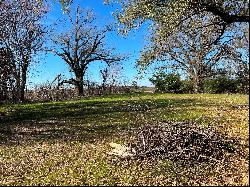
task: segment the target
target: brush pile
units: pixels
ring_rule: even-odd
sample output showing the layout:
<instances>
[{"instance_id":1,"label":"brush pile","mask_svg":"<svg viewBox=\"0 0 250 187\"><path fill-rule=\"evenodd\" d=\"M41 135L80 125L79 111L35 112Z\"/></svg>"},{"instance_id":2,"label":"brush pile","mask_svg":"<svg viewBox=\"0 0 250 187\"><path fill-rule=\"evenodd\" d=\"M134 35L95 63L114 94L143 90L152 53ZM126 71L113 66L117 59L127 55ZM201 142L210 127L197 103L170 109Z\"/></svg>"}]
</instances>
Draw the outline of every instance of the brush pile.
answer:
<instances>
[{"instance_id":1,"label":"brush pile","mask_svg":"<svg viewBox=\"0 0 250 187\"><path fill-rule=\"evenodd\" d=\"M240 149L238 141L227 138L210 127L201 127L192 122L173 122L171 123L166 123L155 126L145 126L140 129L136 137L133 141L129 146L134 155L133 157L140 158L144 158L148 157L155 158L167 158L173 160L183 161L191 163L197 163L203 162L209 160L221 160L225 158L225 155L238 152Z\"/></svg>"}]
</instances>

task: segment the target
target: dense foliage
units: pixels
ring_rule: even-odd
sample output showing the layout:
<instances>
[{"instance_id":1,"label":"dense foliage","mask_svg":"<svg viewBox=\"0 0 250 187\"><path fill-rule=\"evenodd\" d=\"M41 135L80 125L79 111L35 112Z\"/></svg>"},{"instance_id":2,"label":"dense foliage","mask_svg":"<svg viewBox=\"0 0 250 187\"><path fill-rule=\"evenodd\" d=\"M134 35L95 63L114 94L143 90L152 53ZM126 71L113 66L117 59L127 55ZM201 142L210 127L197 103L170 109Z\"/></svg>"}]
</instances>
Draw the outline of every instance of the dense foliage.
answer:
<instances>
[{"instance_id":1,"label":"dense foliage","mask_svg":"<svg viewBox=\"0 0 250 187\"><path fill-rule=\"evenodd\" d=\"M206 93L213 93L217 94L224 93L249 93L249 89L248 82L245 81L238 77L234 77L234 78L219 74L216 76L205 79L202 85L201 86L201 92ZM162 71L153 75L153 77L149 79L155 86L157 90L158 91L166 93L194 93L195 91L193 84L193 82L189 80L181 80L180 75L172 73L168 74Z\"/></svg>"},{"instance_id":2,"label":"dense foliage","mask_svg":"<svg viewBox=\"0 0 250 187\"><path fill-rule=\"evenodd\" d=\"M181 84L180 76L177 74L167 74L163 72L159 72L156 74L151 78L150 77L150 81L154 84L158 91L166 92L171 93L176 93L180 92Z\"/></svg>"},{"instance_id":3,"label":"dense foliage","mask_svg":"<svg viewBox=\"0 0 250 187\"><path fill-rule=\"evenodd\" d=\"M209 93L217 93L215 94L224 93L249 93L249 87L247 87L248 83L247 82L243 82L239 79L235 78L229 78L225 76L219 76L219 77L211 79L206 80L204 83L204 92Z\"/></svg>"},{"instance_id":4,"label":"dense foliage","mask_svg":"<svg viewBox=\"0 0 250 187\"><path fill-rule=\"evenodd\" d=\"M237 80L231 80L226 77L221 76L221 77L216 78L207 80L204 84L204 88L205 92L212 93L224 93L228 92L233 93L237 92Z\"/></svg>"}]
</instances>

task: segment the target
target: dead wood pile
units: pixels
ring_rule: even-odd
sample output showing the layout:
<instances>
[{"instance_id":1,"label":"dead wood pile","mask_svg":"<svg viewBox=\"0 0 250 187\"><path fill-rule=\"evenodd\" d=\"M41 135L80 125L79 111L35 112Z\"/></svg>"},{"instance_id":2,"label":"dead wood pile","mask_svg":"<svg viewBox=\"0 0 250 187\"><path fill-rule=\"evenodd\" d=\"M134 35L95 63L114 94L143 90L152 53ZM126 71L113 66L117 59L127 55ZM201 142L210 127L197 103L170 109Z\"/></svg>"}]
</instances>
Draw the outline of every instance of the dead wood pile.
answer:
<instances>
[{"instance_id":1,"label":"dead wood pile","mask_svg":"<svg viewBox=\"0 0 250 187\"><path fill-rule=\"evenodd\" d=\"M191 163L199 162L203 162L209 160L220 160L224 159L225 155L229 155L233 153L240 152L240 145L238 141L226 137L211 127L203 127L199 126L192 122L173 122L171 123L164 123L160 125L154 126L145 126L139 129L137 136L129 146L135 158L167 158L173 160L183 161Z\"/></svg>"}]
</instances>

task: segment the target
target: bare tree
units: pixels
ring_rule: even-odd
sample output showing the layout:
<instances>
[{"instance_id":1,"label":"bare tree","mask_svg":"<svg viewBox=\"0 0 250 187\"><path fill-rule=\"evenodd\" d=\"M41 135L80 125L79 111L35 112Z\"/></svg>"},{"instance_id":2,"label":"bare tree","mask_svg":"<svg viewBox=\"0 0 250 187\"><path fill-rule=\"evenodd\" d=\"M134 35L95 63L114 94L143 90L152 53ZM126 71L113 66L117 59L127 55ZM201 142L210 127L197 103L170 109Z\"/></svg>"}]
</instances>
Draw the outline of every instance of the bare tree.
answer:
<instances>
[{"instance_id":1,"label":"bare tree","mask_svg":"<svg viewBox=\"0 0 250 187\"><path fill-rule=\"evenodd\" d=\"M100 70L100 74L102 79L102 87L101 85L102 89L102 92L105 92L107 88L107 83L109 75L109 73L108 68L104 68L103 70Z\"/></svg>"},{"instance_id":2,"label":"bare tree","mask_svg":"<svg viewBox=\"0 0 250 187\"><path fill-rule=\"evenodd\" d=\"M78 5L76 12L75 18L70 14L67 15L70 26L70 30L67 32L63 32L53 39L53 41L57 48L54 48L53 52L60 57L69 65L70 69L74 74L75 78L71 78L70 80L65 80L61 83L67 83L75 85L78 90L78 95L83 95L83 89L84 83L83 78L85 74L89 64L96 61L103 61L109 64L113 62L120 61L122 58L119 56L112 53L114 49L108 49L105 45L105 41L106 33L112 30L108 27L102 30L98 29L98 27L94 25L94 17L92 11L82 11Z\"/></svg>"},{"instance_id":3,"label":"bare tree","mask_svg":"<svg viewBox=\"0 0 250 187\"><path fill-rule=\"evenodd\" d=\"M110 65L102 70L100 70L100 74L102 79L102 89L104 92L113 93L118 91L117 87L121 86L121 80L123 75L122 70L123 69L122 64L118 63L114 63Z\"/></svg>"},{"instance_id":4,"label":"bare tree","mask_svg":"<svg viewBox=\"0 0 250 187\"><path fill-rule=\"evenodd\" d=\"M3 23L0 27L1 34L0 37L1 39L0 44L10 49L13 55L16 64L15 69L16 70L15 74L17 83L18 93L18 97L22 102L24 99L24 95L27 79L27 75L30 64L39 51L41 51L44 43L44 37L46 33L46 28L41 23L42 18L43 18L47 11L47 9L35 0L23 0L21 1L17 0L13 0L9 1L3 0L0 5L0 18L4 18Z\"/></svg>"}]
</instances>

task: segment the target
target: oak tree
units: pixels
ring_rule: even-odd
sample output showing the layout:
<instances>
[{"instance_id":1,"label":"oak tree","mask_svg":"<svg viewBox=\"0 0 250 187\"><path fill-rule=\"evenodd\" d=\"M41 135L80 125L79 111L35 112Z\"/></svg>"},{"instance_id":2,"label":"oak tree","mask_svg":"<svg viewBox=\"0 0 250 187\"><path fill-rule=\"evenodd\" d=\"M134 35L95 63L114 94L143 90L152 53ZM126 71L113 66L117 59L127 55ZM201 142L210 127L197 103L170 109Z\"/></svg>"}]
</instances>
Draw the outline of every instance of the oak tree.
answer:
<instances>
[{"instance_id":1,"label":"oak tree","mask_svg":"<svg viewBox=\"0 0 250 187\"><path fill-rule=\"evenodd\" d=\"M60 83L67 83L75 85L78 91L78 95L83 95L83 91L84 81L83 79L89 64L97 61L101 61L105 62L109 64L121 60L121 56L117 55L113 53L114 49L111 49L106 46L105 39L108 32L111 31L111 28L107 26L107 27L103 29L99 29L94 23L95 18L92 11L84 11L78 5L75 15L71 12L67 14L68 21L67 26L70 30L62 32L56 36L53 40L56 47L52 50L55 54L62 58L69 66L70 70L73 72L75 77L68 80L63 81Z\"/></svg>"},{"instance_id":2,"label":"oak tree","mask_svg":"<svg viewBox=\"0 0 250 187\"><path fill-rule=\"evenodd\" d=\"M204 27L208 23L213 22L215 18L211 16L207 16L205 20L205 16L194 16L183 23L184 27L179 27L178 32L172 33L172 35L163 40L154 39L149 47L144 49L138 62L142 67L146 67L150 64L158 60L166 62L164 68L168 68L173 70L180 69L184 72L192 82L195 92L201 92L203 83L205 79L210 77L217 72L218 66L222 64L223 61L233 60L237 56L237 52L233 45L233 41L241 39L236 33L228 32L224 34L216 44L213 43L214 39L218 37L213 31L216 26L212 25Z\"/></svg>"}]
</instances>

